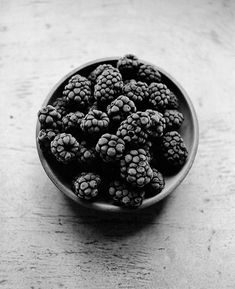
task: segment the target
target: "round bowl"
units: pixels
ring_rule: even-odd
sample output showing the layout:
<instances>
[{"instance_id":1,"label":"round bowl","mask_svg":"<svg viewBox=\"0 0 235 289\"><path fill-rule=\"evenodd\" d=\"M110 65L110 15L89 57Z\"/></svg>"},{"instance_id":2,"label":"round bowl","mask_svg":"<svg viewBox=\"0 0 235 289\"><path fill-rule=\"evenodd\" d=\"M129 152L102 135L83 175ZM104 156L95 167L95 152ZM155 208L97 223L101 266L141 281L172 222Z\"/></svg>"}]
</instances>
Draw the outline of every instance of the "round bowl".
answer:
<instances>
[{"instance_id":1,"label":"round bowl","mask_svg":"<svg viewBox=\"0 0 235 289\"><path fill-rule=\"evenodd\" d=\"M138 208L131 209L117 206L102 200L99 200L91 202L84 201L78 198L73 192L71 188L71 183L64 178L63 173L58 169L58 165L50 159L47 155L43 153L37 141L37 149L41 163L45 171L48 176L58 189L71 199L83 206L93 209L109 212L135 212L153 205L166 197L181 183L188 173L194 161L198 147L199 135L199 131L197 117L192 103L188 95L175 79L161 68L155 65L161 74L163 83L165 83L169 89L173 91L178 97L180 104L179 110L184 114L184 121L179 131L184 140L188 150L188 157L186 162L182 168L178 172L173 175L167 176L165 178L165 187L160 193L150 198L146 198ZM43 103L43 106L50 104L58 97L62 95L63 89L70 77L78 73L84 76L88 76L90 72L94 70L98 65L106 63L116 66L119 57L110 57L92 61L76 68L62 78L52 89L47 96ZM40 129L40 124L37 120L36 131L36 140ZM151 64L151 63L141 60L142 63Z\"/></svg>"}]
</instances>

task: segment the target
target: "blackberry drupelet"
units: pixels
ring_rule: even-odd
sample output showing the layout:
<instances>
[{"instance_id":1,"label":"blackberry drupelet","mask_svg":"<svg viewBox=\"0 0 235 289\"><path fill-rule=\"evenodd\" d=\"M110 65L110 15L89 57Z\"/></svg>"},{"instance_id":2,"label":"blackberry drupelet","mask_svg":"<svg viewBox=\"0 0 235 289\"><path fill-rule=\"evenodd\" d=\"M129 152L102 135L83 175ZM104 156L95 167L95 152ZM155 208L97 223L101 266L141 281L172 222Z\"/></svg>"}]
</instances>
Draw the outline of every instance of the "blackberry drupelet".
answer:
<instances>
[{"instance_id":1,"label":"blackberry drupelet","mask_svg":"<svg viewBox=\"0 0 235 289\"><path fill-rule=\"evenodd\" d=\"M156 110L162 111L167 107L170 97L170 91L165 84L161 83L151 83L149 87L149 102L152 107Z\"/></svg>"},{"instance_id":2,"label":"blackberry drupelet","mask_svg":"<svg viewBox=\"0 0 235 289\"><path fill-rule=\"evenodd\" d=\"M84 118L84 114L82 112L78 111L76 112L71 112L66 115L62 118L62 122L63 128L65 132L75 132L80 130L80 126L83 118Z\"/></svg>"},{"instance_id":3,"label":"blackberry drupelet","mask_svg":"<svg viewBox=\"0 0 235 289\"><path fill-rule=\"evenodd\" d=\"M142 105L144 101L147 101L149 96L148 86L146 83L139 81L138 82L134 81L130 81L124 85L122 90L124 95L125 95L137 105Z\"/></svg>"},{"instance_id":4,"label":"blackberry drupelet","mask_svg":"<svg viewBox=\"0 0 235 289\"><path fill-rule=\"evenodd\" d=\"M166 122L163 116L163 115L159 112L155 110L149 109L145 112L148 113L151 121L151 126L149 127L147 131L150 136L156 138L158 138L162 136L166 126Z\"/></svg>"},{"instance_id":5,"label":"blackberry drupelet","mask_svg":"<svg viewBox=\"0 0 235 289\"><path fill-rule=\"evenodd\" d=\"M162 173L157 170L158 169L153 168L153 177L148 185L148 187L150 191L151 195L155 195L160 193L163 189L165 185L165 181L163 176Z\"/></svg>"},{"instance_id":6,"label":"blackberry drupelet","mask_svg":"<svg viewBox=\"0 0 235 289\"><path fill-rule=\"evenodd\" d=\"M127 119L122 122L117 131L116 135L122 139L123 139L126 144L141 145L142 145L147 141L148 135L147 130L150 126L151 125L151 121L149 115L145 112L138 111L138 112L132 114L127 117Z\"/></svg>"},{"instance_id":7,"label":"blackberry drupelet","mask_svg":"<svg viewBox=\"0 0 235 289\"><path fill-rule=\"evenodd\" d=\"M176 95L171 91L170 92L169 97L170 97L168 101L168 103L166 107L168 109L178 109L179 107L179 101Z\"/></svg>"},{"instance_id":8,"label":"blackberry drupelet","mask_svg":"<svg viewBox=\"0 0 235 289\"><path fill-rule=\"evenodd\" d=\"M111 103L107 108L107 112L109 119L115 123L119 123L127 118L127 116L135 112L136 112L136 107L133 101L130 100L127 96L121 95L114 100Z\"/></svg>"},{"instance_id":9,"label":"blackberry drupelet","mask_svg":"<svg viewBox=\"0 0 235 289\"><path fill-rule=\"evenodd\" d=\"M147 64L141 64L138 71L137 76L139 80L147 83L148 84L152 83L153 82L160 82L161 80L161 75L157 69L157 68L151 65Z\"/></svg>"},{"instance_id":10,"label":"blackberry drupelet","mask_svg":"<svg viewBox=\"0 0 235 289\"><path fill-rule=\"evenodd\" d=\"M143 187L148 184L151 180L153 176L153 172L149 164L148 160L148 156L145 150L141 149L137 149L135 150L131 150L127 153L125 155L121 160L120 163L120 173L122 178L123 178L134 187Z\"/></svg>"},{"instance_id":11,"label":"blackberry drupelet","mask_svg":"<svg viewBox=\"0 0 235 289\"><path fill-rule=\"evenodd\" d=\"M178 130L182 124L184 119L184 117L182 113L177 110L165 110L164 114L163 115L166 122L166 131Z\"/></svg>"},{"instance_id":12,"label":"blackberry drupelet","mask_svg":"<svg viewBox=\"0 0 235 289\"><path fill-rule=\"evenodd\" d=\"M114 135L107 133L105 135L104 133L98 141L95 148L97 152L100 156L103 161L106 162L111 162L115 161L120 160L123 155L125 149L125 145L124 141L115 135Z\"/></svg>"},{"instance_id":13,"label":"blackberry drupelet","mask_svg":"<svg viewBox=\"0 0 235 289\"><path fill-rule=\"evenodd\" d=\"M170 167L174 168L178 168L182 166L186 161L188 154L187 148L186 147L184 141L181 136L177 131L170 131L165 134L162 139L161 147L163 154L164 159L166 160Z\"/></svg>"},{"instance_id":14,"label":"blackberry drupelet","mask_svg":"<svg viewBox=\"0 0 235 289\"><path fill-rule=\"evenodd\" d=\"M128 79L135 78L139 67L139 62L138 58L134 55L130 54L128 54L123 57L119 59L117 63L117 67L122 75L123 79Z\"/></svg>"},{"instance_id":15,"label":"blackberry drupelet","mask_svg":"<svg viewBox=\"0 0 235 289\"><path fill-rule=\"evenodd\" d=\"M79 144L75 138L70 134L62 133L60 133L55 137L51 143L51 151L57 160L58 161L62 163L67 164L75 160L78 152L79 150Z\"/></svg>"},{"instance_id":16,"label":"blackberry drupelet","mask_svg":"<svg viewBox=\"0 0 235 289\"><path fill-rule=\"evenodd\" d=\"M91 83L87 78L82 76L78 74L76 74L69 79L68 83L65 87L63 93L68 104L69 105L77 108L77 110L83 110L87 108L91 99Z\"/></svg>"},{"instance_id":17,"label":"blackberry drupelet","mask_svg":"<svg viewBox=\"0 0 235 289\"><path fill-rule=\"evenodd\" d=\"M98 76L102 74L104 70L109 69L114 69L114 67L110 64L102 64L100 65L99 65L96 69L92 71L88 77L88 78L92 83L96 83L96 81L98 77Z\"/></svg>"},{"instance_id":18,"label":"blackberry drupelet","mask_svg":"<svg viewBox=\"0 0 235 289\"><path fill-rule=\"evenodd\" d=\"M137 207L141 205L143 201L145 194L145 190L141 189L132 188L125 183L121 180L114 180L116 181L112 181L109 185L108 191L110 196L114 202L115 203L122 206L127 207Z\"/></svg>"},{"instance_id":19,"label":"blackberry drupelet","mask_svg":"<svg viewBox=\"0 0 235 289\"><path fill-rule=\"evenodd\" d=\"M89 172L83 172L78 176L77 176L73 182L73 190L76 195L80 198L86 200L92 200L96 198L99 193L99 189L101 184L101 180L100 175Z\"/></svg>"},{"instance_id":20,"label":"blackberry drupelet","mask_svg":"<svg viewBox=\"0 0 235 289\"><path fill-rule=\"evenodd\" d=\"M61 115L53 106L49 105L48 105L41 108L38 113L38 119L40 123L42 128L48 128L57 129L61 129L62 124L61 119Z\"/></svg>"},{"instance_id":21,"label":"blackberry drupelet","mask_svg":"<svg viewBox=\"0 0 235 289\"><path fill-rule=\"evenodd\" d=\"M47 153L51 153L50 148L50 144L51 142L59 132L58 130L50 129L44 129L40 130L37 138L39 145L42 151L46 152Z\"/></svg>"},{"instance_id":22,"label":"blackberry drupelet","mask_svg":"<svg viewBox=\"0 0 235 289\"><path fill-rule=\"evenodd\" d=\"M100 107L106 106L118 96L120 95L123 85L122 77L119 71L115 68L113 69L107 69L103 71L101 75L97 78L97 81L94 88L94 97Z\"/></svg>"},{"instance_id":23,"label":"blackberry drupelet","mask_svg":"<svg viewBox=\"0 0 235 289\"><path fill-rule=\"evenodd\" d=\"M86 133L91 134L89 135L96 134L94 135L101 134L107 131L109 124L109 119L106 113L99 110L92 109L94 110L90 110L86 116L82 119L81 125L81 129Z\"/></svg>"},{"instance_id":24,"label":"blackberry drupelet","mask_svg":"<svg viewBox=\"0 0 235 289\"><path fill-rule=\"evenodd\" d=\"M57 98L52 104L53 108L54 106L55 108L61 115L61 117L62 117L69 113L69 109L67 105L66 99L63 97L59 97L61 98Z\"/></svg>"}]
</instances>

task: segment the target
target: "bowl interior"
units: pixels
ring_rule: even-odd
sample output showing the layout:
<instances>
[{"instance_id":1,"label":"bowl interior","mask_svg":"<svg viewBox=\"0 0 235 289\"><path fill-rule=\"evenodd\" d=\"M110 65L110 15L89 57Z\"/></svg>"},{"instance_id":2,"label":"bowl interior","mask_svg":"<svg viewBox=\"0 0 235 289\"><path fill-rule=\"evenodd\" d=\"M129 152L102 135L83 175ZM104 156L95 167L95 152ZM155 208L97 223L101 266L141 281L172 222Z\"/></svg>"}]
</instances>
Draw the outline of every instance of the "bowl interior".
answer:
<instances>
[{"instance_id":1,"label":"bowl interior","mask_svg":"<svg viewBox=\"0 0 235 289\"><path fill-rule=\"evenodd\" d=\"M75 201L86 207L113 212L128 211L134 211L145 208L161 200L173 191L181 182L185 178L191 167L195 157L198 145L198 122L194 108L187 94L181 86L166 72L162 68L157 67L162 76L162 80L168 87L171 90L176 94L179 99L180 103L179 111L183 113L184 117L184 121L179 131L183 138L187 147L189 154L186 162L179 172L165 177L165 188L157 195L153 197L147 198L143 201L142 205L136 209L129 209L116 206L106 200L98 200L94 202L87 202L79 199L73 192L71 188L71 178L68 173L66 167L59 165L54 159L43 153L37 142L37 146L39 157L44 169L49 177L57 187L60 190ZM98 60L86 64L73 70L59 81L50 92L42 105L52 104L55 99L62 96L62 92L69 78L73 75L77 73L87 77L98 65L106 63L116 66L118 58L108 58L104 59ZM40 125L37 121L36 136L37 136L40 130ZM75 167L73 171L77 171ZM148 63L143 61L141 62Z\"/></svg>"}]
</instances>

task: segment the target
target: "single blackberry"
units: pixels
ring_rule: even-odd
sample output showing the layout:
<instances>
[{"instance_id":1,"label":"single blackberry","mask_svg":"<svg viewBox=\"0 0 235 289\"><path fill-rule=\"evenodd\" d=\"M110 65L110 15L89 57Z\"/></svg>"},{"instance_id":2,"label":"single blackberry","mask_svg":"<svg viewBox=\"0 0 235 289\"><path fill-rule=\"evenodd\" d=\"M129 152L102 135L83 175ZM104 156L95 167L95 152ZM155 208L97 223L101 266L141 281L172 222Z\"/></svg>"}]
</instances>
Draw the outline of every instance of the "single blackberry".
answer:
<instances>
[{"instance_id":1,"label":"single blackberry","mask_svg":"<svg viewBox=\"0 0 235 289\"><path fill-rule=\"evenodd\" d=\"M125 149L125 145L124 141L115 135L114 135L107 133L105 135L104 133L98 141L95 148L97 152L100 156L103 161L106 162L111 162L115 161L120 160L123 155Z\"/></svg>"},{"instance_id":2,"label":"single blackberry","mask_svg":"<svg viewBox=\"0 0 235 289\"><path fill-rule=\"evenodd\" d=\"M161 80L161 75L157 69L157 68L151 65L147 64L141 64L138 71L137 76L139 80L147 83L148 84L152 83L153 82L160 82Z\"/></svg>"},{"instance_id":3,"label":"single blackberry","mask_svg":"<svg viewBox=\"0 0 235 289\"><path fill-rule=\"evenodd\" d=\"M80 130L80 128L81 122L84 117L84 114L82 112L78 111L76 112L71 112L63 117L62 120L62 122L63 128L65 132L75 132Z\"/></svg>"},{"instance_id":4,"label":"single blackberry","mask_svg":"<svg viewBox=\"0 0 235 289\"><path fill-rule=\"evenodd\" d=\"M136 107L133 101L130 100L127 96L121 95L112 101L110 105L108 105L107 110L108 117L110 118L110 121L112 121L115 123L119 123L127 118L127 116L135 112L136 112Z\"/></svg>"},{"instance_id":5,"label":"single blackberry","mask_svg":"<svg viewBox=\"0 0 235 289\"><path fill-rule=\"evenodd\" d=\"M39 145L42 151L49 153L51 152L50 149L50 144L51 142L59 132L58 130L50 129L43 129L41 130L40 130L37 138Z\"/></svg>"},{"instance_id":6,"label":"single blackberry","mask_svg":"<svg viewBox=\"0 0 235 289\"><path fill-rule=\"evenodd\" d=\"M100 185L101 183L101 179L99 175L89 172L84 172L77 176L73 182L73 190L76 195L80 198L86 200L90 200L94 199L98 196L99 192Z\"/></svg>"},{"instance_id":7,"label":"single blackberry","mask_svg":"<svg viewBox=\"0 0 235 289\"><path fill-rule=\"evenodd\" d=\"M124 95L125 95L137 105L141 105L144 101L148 100L149 95L148 86L146 83L140 81L136 82L137 81L131 81L124 85L122 90Z\"/></svg>"},{"instance_id":8,"label":"single blackberry","mask_svg":"<svg viewBox=\"0 0 235 289\"><path fill-rule=\"evenodd\" d=\"M128 79L135 78L139 67L139 61L137 57L131 54L128 54L123 57L119 59L117 63L117 67L122 75L122 76L124 79Z\"/></svg>"},{"instance_id":9,"label":"single blackberry","mask_svg":"<svg viewBox=\"0 0 235 289\"><path fill-rule=\"evenodd\" d=\"M132 114L127 117L127 119L122 122L117 131L116 135L122 139L123 139L126 144L143 145L146 141L148 137L147 130L150 126L151 125L151 121L149 115L145 112L138 111L138 112Z\"/></svg>"},{"instance_id":10,"label":"single blackberry","mask_svg":"<svg viewBox=\"0 0 235 289\"><path fill-rule=\"evenodd\" d=\"M149 87L149 102L155 110L157 110L161 111L165 109L168 104L170 97L170 91L165 84L159 83L151 83Z\"/></svg>"},{"instance_id":11,"label":"single blackberry","mask_svg":"<svg viewBox=\"0 0 235 289\"><path fill-rule=\"evenodd\" d=\"M123 84L122 77L119 71L115 68L113 69L107 69L103 71L101 75L98 76L97 81L94 88L94 97L97 102L99 106L106 106L120 94L122 89Z\"/></svg>"},{"instance_id":12,"label":"single blackberry","mask_svg":"<svg viewBox=\"0 0 235 289\"><path fill-rule=\"evenodd\" d=\"M161 148L163 153L163 157L172 168L177 168L182 166L186 161L188 154L187 148L186 147L184 141L181 136L177 131L170 131L165 134L162 139Z\"/></svg>"},{"instance_id":13,"label":"single blackberry","mask_svg":"<svg viewBox=\"0 0 235 289\"><path fill-rule=\"evenodd\" d=\"M75 160L79 149L79 144L77 141L71 134L61 133L56 136L51 143L51 151L52 153L58 161L67 164Z\"/></svg>"},{"instance_id":14,"label":"single blackberry","mask_svg":"<svg viewBox=\"0 0 235 289\"><path fill-rule=\"evenodd\" d=\"M151 125L148 129L147 131L150 136L156 138L156 137L160 137L162 136L166 126L166 124L165 120L163 116L160 112L159 112L155 110L149 109L145 112L148 113L151 121Z\"/></svg>"},{"instance_id":15,"label":"single blackberry","mask_svg":"<svg viewBox=\"0 0 235 289\"><path fill-rule=\"evenodd\" d=\"M62 117L69 113L69 109L67 105L66 99L63 97L59 97L61 98L57 98L52 104L53 108L54 106L55 108L61 115L61 117Z\"/></svg>"},{"instance_id":16,"label":"single blackberry","mask_svg":"<svg viewBox=\"0 0 235 289\"><path fill-rule=\"evenodd\" d=\"M82 119L81 125L81 129L85 132L91 135L92 134L96 134L94 135L101 134L107 131L109 124L109 119L106 113L99 110L92 109L94 110L90 110L86 116Z\"/></svg>"},{"instance_id":17,"label":"single blackberry","mask_svg":"<svg viewBox=\"0 0 235 289\"><path fill-rule=\"evenodd\" d=\"M151 180L153 176L153 172L149 164L148 160L148 156L145 150L141 149L137 149L135 150L131 150L121 159L120 164L120 173L122 178L123 178L134 187L143 187L148 184Z\"/></svg>"},{"instance_id":18,"label":"single blackberry","mask_svg":"<svg viewBox=\"0 0 235 289\"><path fill-rule=\"evenodd\" d=\"M79 151L78 149L77 159L79 163L84 164L89 166L90 165L94 164L97 158L97 153L95 149L96 148L91 145L89 145L87 141L84 140L80 142Z\"/></svg>"},{"instance_id":19,"label":"single blackberry","mask_svg":"<svg viewBox=\"0 0 235 289\"><path fill-rule=\"evenodd\" d=\"M95 83L98 77L98 76L102 74L104 70L109 69L114 69L114 67L110 64L102 64L97 67L96 68L96 69L92 71L88 77L89 80L93 83Z\"/></svg>"},{"instance_id":20,"label":"single blackberry","mask_svg":"<svg viewBox=\"0 0 235 289\"><path fill-rule=\"evenodd\" d=\"M148 185L149 190L151 194L151 195L155 195L160 193L163 189L165 185L165 181L163 176L162 173L157 170L158 169L153 168L153 177Z\"/></svg>"},{"instance_id":21,"label":"single blackberry","mask_svg":"<svg viewBox=\"0 0 235 289\"><path fill-rule=\"evenodd\" d=\"M68 104L68 105L73 106L80 110L86 109L87 108L91 98L91 83L87 78L82 76L78 74L76 74L69 79L68 83L65 87L63 93Z\"/></svg>"},{"instance_id":22,"label":"single blackberry","mask_svg":"<svg viewBox=\"0 0 235 289\"><path fill-rule=\"evenodd\" d=\"M183 114L177 110L165 110L164 114L163 115L166 122L166 131L177 130L179 129L183 122L184 118Z\"/></svg>"},{"instance_id":23,"label":"single blackberry","mask_svg":"<svg viewBox=\"0 0 235 289\"><path fill-rule=\"evenodd\" d=\"M42 128L49 128L56 129L60 129L62 125L61 119L61 115L53 106L49 105L48 105L41 108L38 113L38 119L40 123Z\"/></svg>"},{"instance_id":24,"label":"single blackberry","mask_svg":"<svg viewBox=\"0 0 235 289\"><path fill-rule=\"evenodd\" d=\"M171 91L170 92L169 97L170 97L168 101L167 107L165 108L170 109L178 109L179 107L179 101L177 96Z\"/></svg>"},{"instance_id":25,"label":"single blackberry","mask_svg":"<svg viewBox=\"0 0 235 289\"><path fill-rule=\"evenodd\" d=\"M142 189L137 190L136 188L132 188L120 180L114 180L116 181L112 181L109 185L108 191L110 196L114 202L115 203L122 206L127 207L137 207L141 205L145 196L145 191Z\"/></svg>"}]
</instances>

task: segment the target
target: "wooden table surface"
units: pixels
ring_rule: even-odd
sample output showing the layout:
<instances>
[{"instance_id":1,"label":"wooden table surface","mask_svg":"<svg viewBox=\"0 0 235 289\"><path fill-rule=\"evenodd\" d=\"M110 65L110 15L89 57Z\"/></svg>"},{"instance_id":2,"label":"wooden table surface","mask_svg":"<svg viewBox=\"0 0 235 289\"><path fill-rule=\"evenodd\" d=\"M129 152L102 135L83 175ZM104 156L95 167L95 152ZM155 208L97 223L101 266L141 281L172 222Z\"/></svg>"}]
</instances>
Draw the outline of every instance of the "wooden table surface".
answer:
<instances>
[{"instance_id":1,"label":"wooden table surface","mask_svg":"<svg viewBox=\"0 0 235 289\"><path fill-rule=\"evenodd\" d=\"M184 0L176 1L117 1L113 0L87 1L0 0L0 175L0 288L15 288L109 288L214 289L235 288L235 68L235 0L202 1ZM40 164L35 145L35 134L36 114L49 90L65 74L74 68L91 60L108 56L121 56L127 53L132 53L163 68L175 77L188 92L198 114L200 129L200 144L195 162L187 178L163 203L137 215L127 216L109 216L95 213L77 206L61 194L48 178Z\"/></svg>"}]
</instances>

